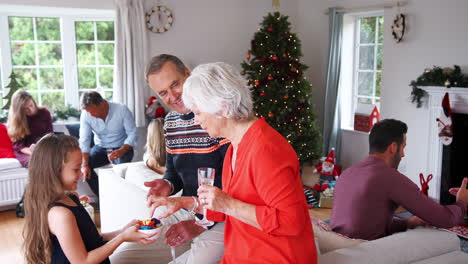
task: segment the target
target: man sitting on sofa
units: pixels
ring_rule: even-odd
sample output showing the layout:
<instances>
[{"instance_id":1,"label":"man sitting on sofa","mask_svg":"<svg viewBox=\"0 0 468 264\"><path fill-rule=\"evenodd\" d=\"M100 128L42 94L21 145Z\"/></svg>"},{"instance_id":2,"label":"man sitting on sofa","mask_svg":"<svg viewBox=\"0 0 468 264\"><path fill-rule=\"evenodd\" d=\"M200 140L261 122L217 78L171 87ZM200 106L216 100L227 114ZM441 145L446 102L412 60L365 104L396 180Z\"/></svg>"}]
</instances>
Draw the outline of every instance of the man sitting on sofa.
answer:
<instances>
[{"instance_id":1,"label":"man sitting on sofa","mask_svg":"<svg viewBox=\"0 0 468 264\"><path fill-rule=\"evenodd\" d=\"M84 93L81 98L81 107L83 110L80 119L79 143L83 154L82 169L84 176L93 192L99 197L99 188L97 175L93 169L109 164L109 160L116 164L130 162L133 157L133 147L136 146L137 136L137 132L134 119L130 111L125 105L109 102L103 99L99 93L94 91ZM90 149L91 140L94 134L95 145ZM108 148L111 152L107 153Z\"/></svg>"},{"instance_id":2,"label":"man sitting on sofa","mask_svg":"<svg viewBox=\"0 0 468 264\"><path fill-rule=\"evenodd\" d=\"M347 169L340 177L336 184L334 195L334 205L332 211L331 226L334 231L352 238L371 240L379 238L417 226L430 224L437 227L448 228L463 222L468 202L467 177L463 180L462 184L456 195L457 199L456 204L445 206L441 205L432 200L421 192L416 184L404 175L397 171L399 163L404 154L406 143L407 124L393 119L387 119L378 123L373 127L369 136L369 157ZM413 218L401 219L393 217L394 212L400 205L413 214Z\"/></svg>"},{"instance_id":3,"label":"man sitting on sofa","mask_svg":"<svg viewBox=\"0 0 468 264\"><path fill-rule=\"evenodd\" d=\"M214 185L221 188L222 165L229 141L221 138L212 138L195 122L194 113L186 108L182 100L183 85L190 72L180 59L172 55L162 54L152 58L146 70L146 77L150 87L172 111L165 116L166 156L166 171L164 178L145 183L150 188L149 195L160 196L168 196L182 190L182 196L187 196L187 199L196 199L198 186L197 169L201 167L215 168L216 172ZM191 249L182 256L178 258L177 263L184 259L185 263L218 263L222 258L224 251L224 223L218 223L208 230L195 224L195 220L188 220L172 225L166 233L166 243L172 247L177 247L192 239ZM196 208L187 208L192 210Z\"/></svg>"}]
</instances>

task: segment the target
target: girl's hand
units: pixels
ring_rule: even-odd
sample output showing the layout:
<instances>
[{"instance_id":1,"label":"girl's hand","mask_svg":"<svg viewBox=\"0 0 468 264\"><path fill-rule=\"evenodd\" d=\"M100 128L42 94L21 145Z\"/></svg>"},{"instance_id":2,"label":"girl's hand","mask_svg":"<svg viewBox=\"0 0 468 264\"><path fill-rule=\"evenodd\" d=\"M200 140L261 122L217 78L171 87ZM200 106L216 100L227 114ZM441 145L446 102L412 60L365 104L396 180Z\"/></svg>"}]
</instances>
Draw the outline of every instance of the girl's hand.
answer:
<instances>
[{"instance_id":1,"label":"girl's hand","mask_svg":"<svg viewBox=\"0 0 468 264\"><path fill-rule=\"evenodd\" d=\"M153 234L147 234L139 232L138 233L139 225L137 224L137 220L133 220L123 228L121 233L122 239L126 242L135 242L142 245L148 245L156 241L157 240L151 240L147 239L155 235Z\"/></svg>"},{"instance_id":2,"label":"girl's hand","mask_svg":"<svg viewBox=\"0 0 468 264\"><path fill-rule=\"evenodd\" d=\"M199 201L201 205L205 208L216 211L226 213L232 207L231 204L234 199L226 193L217 187L213 186L203 185L198 188Z\"/></svg>"},{"instance_id":3,"label":"girl's hand","mask_svg":"<svg viewBox=\"0 0 468 264\"><path fill-rule=\"evenodd\" d=\"M177 211L182 208L184 208L183 197L170 197L154 196L152 195L147 198L147 205L150 209L150 217L153 217L155 209L160 206L166 206L167 208L165 212L158 216L157 217L158 219L162 219L167 217L171 215Z\"/></svg>"}]
</instances>

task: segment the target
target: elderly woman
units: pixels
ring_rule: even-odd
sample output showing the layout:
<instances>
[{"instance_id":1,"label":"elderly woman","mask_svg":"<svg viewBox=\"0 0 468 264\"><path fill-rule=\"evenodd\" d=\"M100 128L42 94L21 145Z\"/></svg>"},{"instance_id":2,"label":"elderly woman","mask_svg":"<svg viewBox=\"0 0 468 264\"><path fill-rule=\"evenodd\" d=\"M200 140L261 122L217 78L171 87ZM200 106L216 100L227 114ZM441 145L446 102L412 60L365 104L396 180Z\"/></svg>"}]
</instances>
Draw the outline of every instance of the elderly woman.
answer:
<instances>
[{"instance_id":1,"label":"elderly woman","mask_svg":"<svg viewBox=\"0 0 468 264\"><path fill-rule=\"evenodd\" d=\"M211 186L202 186L198 189L199 199L188 197L175 198L159 197L149 197L149 204L153 209L163 204L168 207L167 212L159 217L165 217L182 207L201 213L203 207L208 209L207 218L214 221L225 221L225 253L221 263L317 263L317 258L313 232L299 175L299 164L295 151L281 135L266 123L263 118L257 119L252 109L252 98L245 81L234 68L224 63L214 63L197 66L184 84L183 98L185 105L194 112L196 121L213 137L224 137L229 139L231 143L224 160L222 185L224 190Z\"/></svg>"},{"instance_id":2,"label":"elderly woman","mask_svg":"<svg viewBox=\"0 0 468 264\"><path fill-rule=\"evenodd\" d=\"M23 90L17 90L12 97L12 102L9 110L7 123L8 133L13 143L14 152L16 157L24 167L28 167L29 160L34 148L36 142L46 134L53 132L52 120L51 115L46 108L38 108L32 96L27 92Z\"/></svg>"}]
</instances>

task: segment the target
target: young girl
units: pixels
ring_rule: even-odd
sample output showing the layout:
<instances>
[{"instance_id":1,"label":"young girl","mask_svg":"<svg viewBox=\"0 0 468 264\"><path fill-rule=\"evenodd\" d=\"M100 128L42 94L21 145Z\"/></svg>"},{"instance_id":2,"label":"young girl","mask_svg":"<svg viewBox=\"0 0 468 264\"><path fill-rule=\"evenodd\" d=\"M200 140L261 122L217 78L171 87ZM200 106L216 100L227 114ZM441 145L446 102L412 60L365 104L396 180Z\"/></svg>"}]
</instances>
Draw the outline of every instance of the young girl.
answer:
<instances>
[{"instance_id":1,"label":"young girl","mask_svg":"<svg viewBox=\"0 0 468 264\"><path fill-rule=\"evenodd\" d=\"M165 165L166 160L166 156L164 136L164 129L163 131L164 122L163 118L158 118L151 121L148 127L147 132L147 138L146 151L143 158L144 161L147 166L159 174L164 174L166 170Z\"/></svg>"},{"instance_id":2,"label":"young girl","mask_svg":"<svg viewBox=\"0 0 468 264\"><path fill-rule=\"evenodd\" d=\"M111 233L99 234L93 222L86 211L80 203L78 197L74 192L77 188L77 182L82 179L81 166L82 155L77 140L72 136L48 134L38 142L32 155L29 168L29 182L26 190L25 201L26 222L24 232L24 250L27 263L31 264L68 263L110 263L108 258L118 246L124 242L137 242L146 245L155 241L145 239L152 236L138 232L138 227L135 219L122 229Z\"/></svg>"}]
</instances>

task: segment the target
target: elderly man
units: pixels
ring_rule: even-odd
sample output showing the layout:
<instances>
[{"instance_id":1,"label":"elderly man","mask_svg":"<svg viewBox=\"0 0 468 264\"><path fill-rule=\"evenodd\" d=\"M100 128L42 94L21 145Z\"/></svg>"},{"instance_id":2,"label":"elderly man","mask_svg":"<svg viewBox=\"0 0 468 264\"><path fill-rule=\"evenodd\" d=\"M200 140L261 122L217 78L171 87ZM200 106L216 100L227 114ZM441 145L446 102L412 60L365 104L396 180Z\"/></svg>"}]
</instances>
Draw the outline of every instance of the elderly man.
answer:
<instances>
[{"instance_id":1,"label":"elderly man","mask_svg":"<svg viewBox=\"0 0 468 264\"><path fill-rule=\"evenodd\" d=\"M97 175L93 169L106 165L111 161L116 164L130 162L133 157L133 149L136 145L137 137L137 132L134 119L130 111L125 105L109 102L103 99L99 93L95 92L85 92L81 98L81 107L83 110L80 119L80 136L79 143L83 154L82 169L84 175L93 192L99 197L99 188ZM94 139L95 145L91 147L91 139L94 134Z\"/></svg>"},{"instance_id":2,"label":"elderly man","mask_svg":"<svg viewBox=\"0 0 468 264\"><path fill-rule=\"evenodd\" d=\"M216 172L214 185L221 188L222 165L229 141L221 138L212 138L195 121L193 112L186 108L182 100L183 85L190 72L180 59L171 55L163 54L152 58L147 68L146 77L151 88L172 111L165 117L165 127L167 158L164 179L146 183L151 188L149 194L157 196L168 196L182 190L182 196L186 196L186 199L196 199L198 186L197 169L201 167L215 168ZM173 225L166 233L166 243L173 248L192 240L191 249L178 258L177 263L220 263L224 250L224 223L219 223L207 229L196 224L194 220L186 220ZM193 211L197 208L186 208Z\"/></svg>"},{"instance_id":3,"label":"elderly man","mask_svg":"<svg viewBox=\"0 0 468 264\"><path fill-rule=\"evenodd\" d=\"M462 223L468 202L467 177L463 181L461 187L456 194L457 202L452 205L444 206L437 203L425 195L419 190L418 186L405 176L397 171L399 163L404 154L406 142L407 125L399 120L387 119L379 122L373 127L369 136L369 156L361 162L350 167L342 174L337 182L334 195L334 204L332 212L331 226L334 231L353 238L372 240L422 225L430 224L437 227L446 228ZM416 216L406 219L402 219L393 217L394 212L400 205Z\"/></svg>"}]
</instances>

